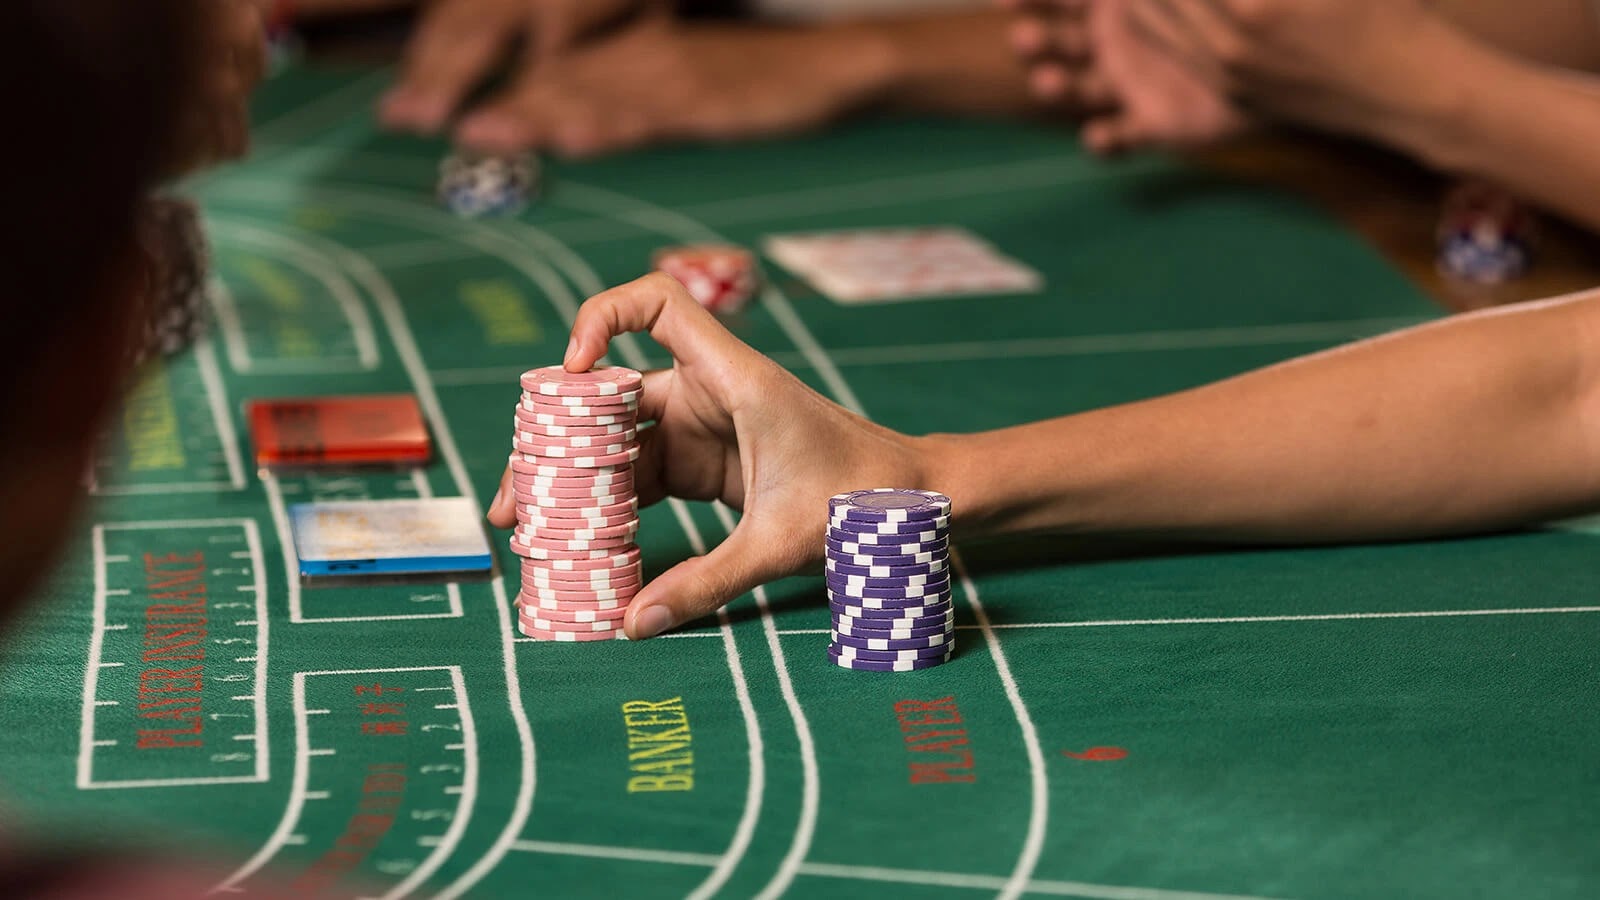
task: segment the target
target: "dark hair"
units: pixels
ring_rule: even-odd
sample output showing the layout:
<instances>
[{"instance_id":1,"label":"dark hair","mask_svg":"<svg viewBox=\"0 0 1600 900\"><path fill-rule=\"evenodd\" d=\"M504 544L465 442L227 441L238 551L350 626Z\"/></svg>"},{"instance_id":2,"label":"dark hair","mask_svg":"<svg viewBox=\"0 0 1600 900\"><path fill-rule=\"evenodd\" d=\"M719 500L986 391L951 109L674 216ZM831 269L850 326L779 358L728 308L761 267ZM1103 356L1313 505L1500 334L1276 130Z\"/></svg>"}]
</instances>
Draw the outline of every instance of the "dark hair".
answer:
<instances>
[{"instance_id":1,"label":"dark hair","mask_svg":"<svg viewBox=\"0 0 1600 900\"><path fill-rule=\"evenodd\" d=\"M0 109L12 125L0 146L0 392L0 434L18 403L49 401L27 379L43 353L76 335L90 348L123 338L106 332L125 329L128 317L117 305L132 303L133 229L137 204L179 157L176 141L185 107L196 94L197 31L207 0L5 0L0 11ZM87 364L106 364L103 359L84 359Z\"/></svg>"}]
</instances>

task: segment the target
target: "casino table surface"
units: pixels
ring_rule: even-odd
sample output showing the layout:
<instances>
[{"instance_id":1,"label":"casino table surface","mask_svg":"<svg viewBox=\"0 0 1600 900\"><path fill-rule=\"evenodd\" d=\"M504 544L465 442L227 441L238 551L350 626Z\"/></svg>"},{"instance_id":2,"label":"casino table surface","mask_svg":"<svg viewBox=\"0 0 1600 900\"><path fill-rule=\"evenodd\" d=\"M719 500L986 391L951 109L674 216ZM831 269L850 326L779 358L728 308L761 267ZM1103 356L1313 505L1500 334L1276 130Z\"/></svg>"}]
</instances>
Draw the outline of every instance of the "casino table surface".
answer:
<instances>
[{"instance_id":1,"label":"casino table surface","mask_svg":"<svg viewBox=\"0 0 1600 900\"><path fill-rule=\"evenodd\" d=\"M429 195L441 144L380 134L368 113L385 71L288 71L262 91L256 159L197 181L219 263L215 337L143 374L96 465L93 500L58 574L6 642L0 673L0 794L9 810L56 839L97 846L149 841L212 855L221 896L281 880L310 895L341 897L1081 897L1126 900L1233 897L1591 897L1600 894L1599 529L1581 523L1468 539L1314 549L1204 548L1050 540L959 548L958 655L932 671L885 675L830 666L820 577L774 582L666 639L559 646L521 638L509 602L516 582L301 589L287 535L285 505L316 499L465 496L487 504L506 456L519 371L558 360L581 298L642 273L657 246L817 229L944 224L967 227L1045 275L1042 294L839 306L768 266L772 287L728 326L824 394L891 427L917 432L985 429L1168 392L1439 315L1438 309L1341 225L1295 198L1148 156L1100 164L1044 126L925 120L865 123L815 137L736 146L665 149L548 169L545 197L515 221L462 222L438 210ZM240 406L249 397L396 391L418 395L436 440L436 460L421 472L363 471L274 476L253 471ZM646 510L640 541L650 573L718 543L737 515L714 505L669 503ZM638 368L667 362L649 340L620 339L611 359ZM180 635L155 610L177 602L200 610ZM516 560L495 536L504 571Z\"/></svg>"}]
</instances>

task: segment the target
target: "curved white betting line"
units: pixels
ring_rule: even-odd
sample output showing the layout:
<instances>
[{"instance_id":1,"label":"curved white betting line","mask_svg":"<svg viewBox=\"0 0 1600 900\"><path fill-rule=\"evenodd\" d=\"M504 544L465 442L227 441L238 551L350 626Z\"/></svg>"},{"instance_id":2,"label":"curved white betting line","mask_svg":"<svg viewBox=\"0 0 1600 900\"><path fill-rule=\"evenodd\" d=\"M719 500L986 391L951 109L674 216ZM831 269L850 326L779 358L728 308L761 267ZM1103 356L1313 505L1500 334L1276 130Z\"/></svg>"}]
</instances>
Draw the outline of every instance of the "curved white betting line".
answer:
<instances>
[{"instance_id":1,"label":"curved white betting line","mask_svg":"<svg viewBox=\"0 0 1600 900\"><path fill-rule=\"evenodd\" d=\"M793 723L801 754L802 772L802 804L791 843L772 878L756 896L757 900L771 900L784 894L792 884L808 854L814 836L820 805L820 777L814 738L790 676L780 638L762 587L754 591L782 696ZM590 212L630 223L684 242L706 241L727 242L725 238L701 223L626 196L571 182L563 183L563 198ZM837 396L859 404L832 363L824 358L814 368ZM777 316L777 308L788 308L787 299L773 286L763 292L763 301ZM730 534L734 526L731 514L724 506L715 505L716 514ZM821 350L807 332L803 341L790 337L803 351L813 347L819 355Z\"/></svg>"},{"instance_id":2,"label":"curved white betting line","mask_svg":"<svg viewBox=\"0 0 1600 900\"><path fill-rule=\"evenodd\" d=\"M466 830L476 804L479 787L480 756L475 722L472 715L463 673L460 665L447 666L456 699L457 713L462 729L461 741L464 745L462 783L457 808L465 813L454 817L439 842L426 858L399 883L381 896L378 900L401 900L427 881L449 858L456 850Z\"/></svg>"},{"instance_id":3,"label":"curved white betting line","mask_svg":"<svg viewBox=\"0 0 1600 900\"><path fill-rule=\"evenodd\" d=\"M476 504L475 492L397 294L384 276L355 251L321 237L296 230L300 239L327 252L369 292L385 321L398 354L411 379L424 413L434 425L436 443L460 494ZM501 639L508 704L521 749L520 782L509 823L488 853L435 897L455 898L466 892L503 858L525 824L531 810L535 787L536 747L522 698L514 651L514 634L510 620L510 607L502 580L491 582ZM273 233L267 229L253 229L263 234Z\"/></svg>"},{"instance_id":4,"label":"curved white betting line","mask_svg":"<svg viewBox=\"0 0 1600 900\"><path fill-rule=\"evenodd\" d=\"M1030 766L1030 810L1028 830L1012 872L997 898L1014 900L1024 893L1038 864L1048 823L1048 781L1043 752L1036 730L1005 655L973 583L952 546L952 557L966 594L996 665L997 674L1018 723ZM594 212L684 240L708 240L726 242L725 238L702 223L680 213L621 194L567 181L563 186L563 197ZM768 287L761 300L792 342L801 350L838 402L860 415L867 415L857 396L779 290ZM786 889L805 857L798 840L777 875L760 896L775 897ZM815 777L815 759L810 747L808 726L802 745ZM807 830L806 845L816 818L813 806L809 824L802 809L802 821ZM774 627L769 639L779 662L783 660ZM731 530L731 516L719 507L718 514ZM787 671L780 668L780 681L788 687ZM798 715L798 700L792 710ZM784 693L788 701L793 690ZM797 725L805 720L799 715Z\"/></svg>"},{"instance_id":5,"label":"curved white betting line","mask_svg":"<svg viewBox=\"0 0 1600 900\"><path fill-rule=\"evenodd\" d=\"M444 613L391 614L371 616L308 617L304 614L301 589L282 489L276 476L264 470L260 476L281 545L287 576L288 605L291 623L386 621L411 619L456 618L462 616L460 588L456 583L449 584L447 590L449 611ZM307 242L262 225L252 225L224 216L209 218L208 227L225 242L235 242L278 252L293 265L299 266L309 275L313 268L328 272L348 289L351 282L345 276L346 267L341 267L330 254ZM376 351L375 338L368 315L357 293L351 290L349 301L354 306L346 312L353 322L361 322Z\"/></svg>"},{"instance_id":6,"label":"curved white betting line","mask_svg":"<svg viewBox=\"0 0 1600 900\"><path fill-rule=\"evenodd\" d=\"M449 674L462 735L463 770L456 815L427 857L403 879L376 900L401 900L442 866L458 845L471 819L471 811L476 802L480 767L476 728L460 667L452 665L366 669L300 671L292 673L292 707L296 747L292 772L290 796L283 815L269 839L253 856L226 879L210 889L209 894L242 892L240 885L267 864L288 841L300 821L308 794L310 756L310 717L305 698L307 678L313 676L441 671Z\"/></svg>"},{"instance_id":7,"label":"curved white betting line","mask_svg":"<svg viewBox=\"0 0 1600 900\"><path fill-rule=\"evenodd\" d=\"M743 807L729 844L705 879L687 895L686 900L708 900L721 890L748 852L760 814L765 788L765 747L731 621L724 608L718 611L719 631L736 696L745 725L749 773ZM604 285L588 263L567 245L541 229L515 222L508 222L513 229L526 235L530 242L544 250L583 294L591 296L604 290ZM698 527L690 515L686 503L673 499L669 505L697 555L704 555L708 549ZM642 369L647 368L647 361L632 336L621 352L631 367ZM566 317L570 325L575 310Z\"/></svg>"},{"instance_id":8,"label":"curved white betting line","mask_svg":"<svg viewBox=\"0 0 1600 900\"><path fill-rule=\"evenodd\" d=\"M370 371L378 368L380 356L371 321L352 284L324 255L310 251L303 243L279 235L247 228L242 231L225 219L207 219L208 230L229 242L246 246L264 256L276 258L320 284L335 301L349 325L357 356L356 362L361 369ZM235 370L244 373L262 371L271 374L314 374L328 369L311 368L316 361L278 360L258 362L252 358L230 293L224 291L219 297L219 320L225 325L224 336L229 358Z\"/></svg>"},{"instance_id":9,"label":"curved white betting line","mask_svg":"<svg viewBox=\"0 0 1600 900\"><path fill-rule=\"evenodd\" d=\"M312 196L328 199L381 220L386 219L437 233L447 240L466 243L509 264L540 286L566 322L571 323L578 305L564 284L542 261L526 258L525 247L490 228L444 216L407 198L392 198L374 190L324 189L311 192ZM746 730L750 770L744 808L731 840L718 865L690 895L691 900L710 897L724 885L749 848L759 816L765 786L764 743L730 623L725 618L721 625L727 659ZM599 278L575 252L543 231L526 225L517 227L567 269L568 276L583 292L596 293L603 289ZM501 834L505 846L499 844L439 897L451 899L472 886L506 854L528 817L526 812ZM704 540L681 501L671 501L674 513L698 552L704 552ZM634 367L645 367L645 356L632 335L618 340L620 354ZM458 232L464 225L474 232L474 240L463 239ZM503 585L496 581L496 589L503 599ZM342 251L360 258L359 254L341 247ZM227 185L217 192L229 193Z\"/></svg>"}]
</instances>

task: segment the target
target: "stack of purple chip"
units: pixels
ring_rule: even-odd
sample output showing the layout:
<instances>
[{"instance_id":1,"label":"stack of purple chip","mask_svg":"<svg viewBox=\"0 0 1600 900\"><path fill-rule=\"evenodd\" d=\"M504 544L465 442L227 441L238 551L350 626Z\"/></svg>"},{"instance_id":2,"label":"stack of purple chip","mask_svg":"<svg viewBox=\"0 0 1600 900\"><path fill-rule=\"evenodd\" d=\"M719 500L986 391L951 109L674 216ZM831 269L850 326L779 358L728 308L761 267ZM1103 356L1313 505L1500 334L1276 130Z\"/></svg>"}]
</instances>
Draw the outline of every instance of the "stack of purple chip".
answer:
<instances>
[{"instance_id":1,"label":"stack of purple chip","mask_svg":"<svg viewBox=\"0 0 1600 900\"><path fill-rule=\"evenodd\" d=\"M909 671L937 666L950 659L954 640L948 537L951 502L947 496L930 491L882 488L840 494L830 498L830 515L826 546L826 577L832 625L829 659L843 668L868 671Z\"/></svg>"}]
</instances>

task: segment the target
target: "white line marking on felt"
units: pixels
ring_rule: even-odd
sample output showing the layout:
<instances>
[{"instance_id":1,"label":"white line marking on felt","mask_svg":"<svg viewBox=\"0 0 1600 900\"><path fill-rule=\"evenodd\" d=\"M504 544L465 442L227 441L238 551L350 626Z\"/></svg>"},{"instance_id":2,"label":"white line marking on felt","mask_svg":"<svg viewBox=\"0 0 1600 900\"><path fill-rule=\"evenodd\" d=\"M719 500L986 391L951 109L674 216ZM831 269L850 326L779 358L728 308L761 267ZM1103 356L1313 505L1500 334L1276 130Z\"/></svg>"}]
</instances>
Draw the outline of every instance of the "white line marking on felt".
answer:
<instances>
[{"instance_id":1,"label":"white line marking on felt","mask_svg":"<svg viewBox=\"0 0 1600 900\"><path fill-rule=\"evenodd\" d=\"M447 602L451 612L447 614L424 614L418 617L460 617L463 613L461 590L459 582L449 582L446 586ZM418 467L411 470L409 483L418 498L427 499L435 496L430 482L424 469Z\"/></svg>"},{"instance_id":2,"label":"white line marking on felt","mask_svg":"<svg viewBox=\"0 0 1600 900\"><path fill-rule=\"evenodd\" d=\"M447 589L450 611L443 613L417 613L364 616L306 616L303 607L302 589L292 532L287 513L284 497L286 493L301 493L299 484L283 485L276 474L267 468L258 472L279 541L284 566L290 623L297 624L384 621L422 619L457 618L463 616L459 586L453 583Z\"/></svg>"},{"instance_id":3,"label":"white line marking on felt","mask_svg":"<svg viewBox=\"0 0 1600 900\"><path fill-rule=\"evenodd\" d=\"M515 843L512 848L524 852L667 864L710 867L718 865L724 857L719 855L593 845L573 843L522 840Z\"/></svg>"},{"instance_id":4,"label":"white line marking on felt","mask_svg":"<svg viewBox=\"0 0 1600 900\"><path fill-rule=\"evenodd\" d=\"M688 896L688 900L705 900L715 895L725 884L747 853L760 815L765 788L764 742L730 621L724 610L719 610L719 634L723 639L726 660L746 730L748 775L746 794L740 817L729 844L711 873ZM591 295L604 289L600 279L584 260L564 244L537 228L519 224L516 229L557 264L580 291ZM701 556L707 551L706 542L682 500L671 499L668 504L695 552ZM616 341L618 355L633 368L646 369L644 354L635 336L626 334ZM569 328L576 315L577 305L573 297L565 292L547 293L547 297ZM484 251L494 253L494 249L486 247Z\"/></svg>"},{"instance_id":5,"label":"white line marking on felt","mask_svg":"<svg viewBox=\"0 0 1600 900\"><path fill-rule=\"evenodd\" d=\"M714 634L721 636L727 662L746 730L748 777L743 807L732 838L706 878L687 896L686 900L709 900L724 886L748 851L759 818L765 787L765 747L730 618L723 607L717 611L718 629ZM675 499L670 502L674 515L691 542L691 550L702 557L707 551L706 544L685 503Z\"/></svg>"},{"instance_id":6,"label":"white line marking on felt","mask_svg":"<svg viewBox=\"0 0 1600 900\"><path fill-rule=\"evenodd\" d=\"M233 892L239 890L239 885L268 863L290 839L304 805L309 779L309 757L314 754L309 745L309 722L307 718L304 673L294 673L292 680L292 706L295 750L289 794L283 815L267 841L244 863L224 880L212 888L208 893Z\"/></svg>"},{"instance_id":7,"label":"white line marking on felt","mask_svg":"<svg viewBox=\"0 0 1600 900\"><path fill-rule=\"evenodd\" d=\"M426 238L418 240L404 241L385 245L365 247L362 252L370 262L386 270L415 266L428 265L438 262L452 262L476 259L481 255L477 250L448 241L435 238Z\"/></svg>"},{"instance_id":8,"label":"white line marking on felt","mask_svg":"<svg viewBox=\"0 0 1600 900\"><path fill-rule=\"evenodd\" d=\"M223 380L221 376L213 345L209 338L201 337L195 344L195 359L204 385L220 443L226 459L230 483L234 490L243 490L246 485L246 476Z\"/></svg>"},{"instance_id":9,"label":"white line marking on felt","mask_svg":"<svg viewBox=\"0 0 1600 900\"><path fill-rule=\"evenodd\" d=\"M336 254L374 298L403 364L411 378L418 401L433 428L436 443L460 495L470 499L478 516L482 516L472 483L398 295L388 280L359 254L335 244ZM520 782L507 825L496 838L487 853L436 895L436 900L453 900L465 893L498 864L524 826L531 812L536 783L535 741L523 702L513 643L514 633L510 619L511 609L502 579L495 579L490 586L500 632L503 673L508 692L507 701L518 738L520 750Z\"/></svg>"},{"instance_id":10,"label":"white line marking on felt","mask_svg":"<svg viewBox=\"0 0 1600 900\"><path fill-rule=\"evenodd\" d=\"M399 900L426 882L453 853L464 835L474 810L479 780L479 750L476 730L461 669L453 665L447 668L453 688L461 726L462 742L468 746L463 761L462 784L454 789L459 795L455 814L436 847L421 864L411 871L405 879L383 894L380 900Z\"/></svg>"},{"instance_id":11,"label":"white line marking on felt","mask_svg":"<svg viewBox=\"0 0 1600 900\"><path fill-rule=\"evenodd\" d=\"M93 779L94 755L94 699L99 691L99 670L101 666L101 653L106 652L106 630L99 628L106 619L106 529L95 524L90 533L91 554L94 558L94 598L93 623L90 627L90 648L85 654L83 669L83 706L78 723L78 789Z\"/></svg>"},{"instance_id":12,"label":"white line marking on felt","mask_svg":"<svg viewBox=\"0 0 1600 900\"><path fill-rule=\"evenodd\" d=\"M210 293L211 305L217 326L221 333L229 362L235 371L246 371L252 363L251 354L235 296L222 278L213 276L210 280Z\"/></svg>"},{"instance_id":13,"label":"white line marking on felt","mask_svg":"<svg viewBox=\"0 0 1600 900\"><path fill-rule=\"evenodd\" d=\"M1419 318L1377 318L1261 326L1241 326L1047 338L834 348L826 352L838 366L868 366L1065 357L1194 349L1221 349L1301 343L1338 342L1375 335L1419 324ZM432 374L439 383L459 386L503 383L518 376L522 370L508 367L467 367L438 370ZM788 369L812 368L812 359L804 352L777 352L767 355Z\"/></svg>"},{"instance_id":14,"label":"white line marking on felt","mask_svg":"<svg viewBox=\"0 0 1600 900\"><path fill-rule=\"evenodd\" d=\"M283 846L293 843L294 831L308 801L326 799L330 792L308 790L310 758L336 755L336 748L311 748L310 743L310 713L306 700L307 679L315 677L391 674L440 671L447 674L457 704L465 753L463 761L463 787L450 825L426 859L382 896L383 900L398 900L412 892L438 869L454 851L470 822L477 791L479 757L475 726L460 666L431 666L303 671L293 673L292 706L294 714L296 751L289 798L282 818L267 842L244 864L225 880L211 889L210 893L236 892L241 884L269 862Z\"/></svg>"},{"instance_id":15,"label":"white line marking on felt","mask_svg":"<svg viewBox=\"0 0 1600 900\"><path fill-rule=\"evenodd\" d=\"M936 871L895 869L866 866L808 863L803 868L803 874L824 877L897 883L1003 891L1007 889L1010 879L1001 877ZM1067 881L1031 880L1024 885L1026 893L1100 900L1266 900L1260 897L1106 885Z\"/></svg>"},{"instance_id":16,"label":"white line marking on felt","mask_svg":"<svg viewBox=\"0 0 1600 900\"><path fill-rule=\"evenodd\" d=\"M380 355L373 325L358 293L347 277L327 257L304 243L283 235L222 220L212 220L211 229L219 240L242 245L262 255L276 258L320 283L341 311L349 328L357 353L355 363L360 370L372 371L379 367ZM311 374L352 370L348 363L335 359L277 359L258 361L251 358L246 344L241 340L242 357L234 359L230 349L230 360L242 375L257 371L269 374Z\"/></svg>"},{"instance_id":17,"label":"white line marking on felt","mask_svg":"<svg viewBox=\"0 0 1600 900\"><path fill-rule=\"evenodd\" d=\"M269 636L265 563L264 552L259 527L254 519L244 520L246 539L251 561L255 604L253 625L257 628L255 682L252 693L252 711L257 723L257 774L263 782L270 777L270 743L268 739L266 697L269 655Z\"/></svg>"},{"instance_id":18,"label":"white line marking on felt","mask_svg":"<svg viewBox=\"0 0 1600 900\"><path fill-rule=\"evenodd\" d=\"M727 244L727 238L689 217L629 196L583 184L564 182L562 201L690 243L709 241ZM799 319L783 292L769 284L762 289L760 298L787 336L810 362L813 368L837 401L851 409L859 409L861 404L834 364Z\"/></svg>"},{"instance_id":19,"label":"white line marking on felt","mask_svg":"<svg viewBox=\"0 0 1600 900\"><path fill-rule=\"evenodd\" d=\"M1043 755L1036 732L997 637L985 627L985 634L1004 690L1016 716L1030 761L1031 808L1028 832L1019 853L1018 860L1006 888L998 895L1001 900L1013 900L1021 894L1037 863L1047 825L1048 784ZM769 286L762 299L792 342L810 359L815 370L834 394L835 401L866 417L864 407L782 293ZM720 236L684 215L655 207L612 192L586 188L596 199L613 198L612 203L635 203L647 209L628 219L651 228L651 223L668 222L686 238L697 231L714 240ZM964 578L968 596L981 627L988 621L970 579ZM769 625L769 641L778 660L782 661L781 643L774 629ZM777 878L761 896L774 896L782 892ZM780 684L788 688L787 671L780 667ZM732 523L724 508L715 506L725 523ZM785 873L791 861L787 856L779 878ZM802 761L815 765L814 757L806 754ZM809 740L802 740L802 749L805 754ZM951 556L961 565L952 545ZM803 855L793 861L797 866Z\"/></svg>"},{"instance_id":20,"label":"white line marking on felt","mask_svg":"<svg viewBox=\"0 0 1600 900\"><path fill-rule=\"evenodd\" d=\"M296 106L276 117L252 127L252 143L259 142L263 149L256 154L256 163L269 154L265 151L268 145L276 145L279 152L298 148L311 149L305 139L334 123L349 120L351 104L374 94L379 87L388 85L395 76L392 67L386 67L360 77L309 102ZM325 113L331 113L332 122L323 120Z\"/></svg>"},{"instance_id":21,"label":"white line marking on felt","mask_svg":"<svg viewBox=\"0 0 1600 900\"><path fill-rule=\"evenodd\" d=\"M1542 615L1600 613L1600 606L1580 606L1574 607L1514 608L1373 612L1225 617L1107 620L991 624L994 629L1068 628L1120 627L1307 622L1390 619ZM958 624L957 629L968 629L976 626Z\"/></svg>"},{"instance_id":22,"label":"white line marking on felt","mask_svg":"<svg viewBox=\"0 0 1600 900\"><path fill-rule=\"evenodd\" d=\"M820 800L820 778L813 736L789 674L786 659L770 608L764 586L758 586L752 591L758 606L769 650L774 661L781 694L794 722L801 755L802 773L802 797L801 810L790 846L773 877L756 897L760 900L770 900L784 894L791 885L810 848L816 825ZM711 507L730 535L736 526L730 510L720 502L714 502Z\"/></svg>"},{"instance_id":23,"label":"white line marking on felt","mask_svg":"<svg viewBox=\"0 0 1600 900\"><path fill-rule=\"evenodd\" d=\"M719 634L723 637L726 660L746 731L749 774L744 805L733 835L719 862L708 876L689 896L689 900L701 900L714 896L725 884L748 851L761 810L765 787L764 743L729 618L719 609ZM584 260L564 244L536 227L519 224L514 229L557 264L580 291L591 295L604 289L600 279ZM671 499L668 504L696 553L704 555L707 545L682 500ZM616 339L617 352L630 367L646 369L645 356L634 335L625 335ZM577 311L577 302L564 288L559 291L545 290L547 299L570 328ZM483 245L483 251L502 258L516 267L516 260L505 256L493 246Z\"/></svg>"},{"instance_id":24,"label":"white line marking on felt","mask_svg":"<svg viewBox=\"0 0 1600 900\"><path fill-rule=\"evenodd\" d=\"M214 493L238 490L231 482L210 481L212 482L182 482L103 486L98 484L90 491L97 496L132 496L158 494L189 493Z\"/></svg>"},{"instance_id":25,"label":"white line marking on felt","mask_svg":"<svg viewBox=\"0 0 1600 900\"><path fill-rule=\"evenodd\" d=\"M76 787L81 790L151 788L196 785L264 782L270 778L270 748L265 700L266 660L269 640L260 536L257 524L253 519L146 520L97 524L91 530L94 588L92 622L82 697L79 752L77 760ZM177 777L173 778L97 780L93 777L93 746L106 744L95 739L95 709L119 704L115 701L102 701L97 698L99 669L123 667L124 663L102 661L104 635L107 630L126 630L126 623L107 623L107 597L128 595L128 590L107 588L107 560L105 534L109 531L140 531L171 529L237 529L243 533L252 562L251 568L256 588L255 619L246 621L255 628L254 693L236 698L252 701L253 734L236 738L253 740L257 746L253 775ZM118 554L108 557L127 561L127 555Z\"/></svg>"},{"instance_id":26,"label":"white line marking on felt","mask_svg":"<svg viewBox=\"0 0 1600 900\"><path fill-rule=\"evenodd\" d=\"M1009 880L1004 876L809 862L801 865L800 874L818 877L994 891L1003 890ZM530 853L685 866L713 866L719 858L715 855L630 847L525 840L517 842L514 849ZM1266 900L1262 897L1107 885L1068 881L1032 880L1027 885L1027 893L1101 900Z\"/></svg>"},{"instance_id":27,"label":"white line marking on felt","mask_svg":"<svg viewBox=\"0 0 1600 900\"><path fill-rule=\"evenodd\" d=\"M805 188L712 201L680 207L674 214L726 224L782 220L834 211L892 207L945 198L1027 190L1098 180L1136 177L1157 163L1132 160L1114 169L1086 163L1081 157L1053 156L1013 162ZM352 152L348 148L302 141L292 145L270 140L256 140L257 153L337 153L340 164L360 168L364 174L380 171L411 180L426 167L414 157L366 151ZM615 228L613 216L603 215L597 220L558 223L563 239L571 244L613 240L632 236L633 232ZM563 182L552 189L551 201L563 205L568 198L568 183ZM228 176L229 185L239 179Z\"/></svg>"},{"instance_id":28,"label":"white line marking on felt","mask_svg":"<svg viewBox=\"0 0 1600 900\"><path fill-rule=\"evenodd\" d=\"M992 627L975 585L953 543L949 550L953 569L958 577L992 657L1004 691L1018 721L1029 763L1030 777L1030 808L1028 829L1012 873L1004 887L997 895L997 900L1014 900L1025 892L1038 863L1048 822L1048 782L1044 757L1038 734L997 636Z\"/></svg>"},{"instance_id":29,"label":"white line marking on felt","mask_svg":"<svg viewBox=\"0 0 1600 900\"><path fill-rule=\"evenodd\" d=\"M814 833L820 796L819 773L814 742L806 716L795 691L763 585L753 590L784 702L793 722L801 753L802 769L802 800L800 813L790 846L773 877L756 896L756 900L770 900L783 894L792 883L799 866L809 849ZM588 203L603 213L688 241L723 240L720 236L687 218L653 207L634 213L618 205L638 208L644 206L631 198L568 181L563 186L567 199L589 197ZM830 370L842 395L854 400L854 395L824 358L819 372L827 383ZM713 509L730 534L735 526L727 507L713 503ZM637 356L636 367L644 368L645 360L631 339L622 352ZM762 294L765 300L775 297L786 307L780 292L770 288Z\"/></svg>"},{"instance_id":30,"label":"white line marking on felt","mask_svg":"<svg viewBox=\"0 0 1600 900\"><path fill-rule=\"evenodd\" d=\"M301 604L301 587L293 535L288 519L282 490L276 474L269 470L262 469L259 473L279 542L286 582L287 600L291 623L302 623L306 621Z\"/></svg>"},{"instance_id":31,"label":"white line marking on felt","mask_svg":"<svg viewBox=\"0 0 1600 900\"><path fill-rule=\"evenodd\" d=\"M376 218L386 218L443 234L451 239L471 243L483 252L507 262L539 286L569 324L576 313L577 302L560 277L540 259L528 256L526 246L498 232L454 219L442 219L443 214L431 208L419 213L416 203L408 198L390 199L376 191L319 191L316 195L340 203L349 209L360 209ZM599 279L581 259L536 229L526 226L521 229L529 239L543 245L552 256L574 267L573 282L599 290ZM498 843L440 897L453 897L470 888L502 858L508 846ZM618 350L636 365L641 365L645 357L632 335L617 340ZM526 812L514 812L511 824L519 828L526 822ZM510 670L510 642L527 642L521 638L507 637L507 665ZM505 608L503 583L496 581L495 588ZM270 189L259 186L241 190L245 195ZM237 183L231 183L225 189L242 192ZM510 825L502 837L516 833ZM458 231L470 230L469 236L463 238ZM532 777L530 753L529 760L529 785ZM385 303L379 302L380 311L385 311ZM380 292L369 288L376 298Z\"/></svg>"},{"instance_id":32,"label":"white line marking on felt","mask_svg":"<svg viewBox=\"0 0 1600 900\"><path fill-rule=\"evenodd\" d=\"M302 234L302 240L325 248L369 293L387 327L398 356L411 381L420 406L433 431L437 448L457 486L457 493L478 505L466 468L398 295L383 274L357 253L325 239ZM502 859L530 816L535 790L535 742L530 723L524 707L514 653L510 606L502 581L491 582L491 595L501 636L501 650L508 706L519 741L521 778L507 824L485 855L437 895L438 900L451 900L462 895L486 875ZM404 618L430 618L439 616L429 615Z\"/></svg>"},{"instance_id":33,"label":"white line marking on felt","mask_svg":"<svg viewBox=\"0 0 1600 900\"><path fill-rule=\"evenodd\" d=\"M416 493L419 498L427 499L434 496L431 485L424 470L420 468L416 468L412 470L410 482Z\"/></svg>"}]
</instances>

